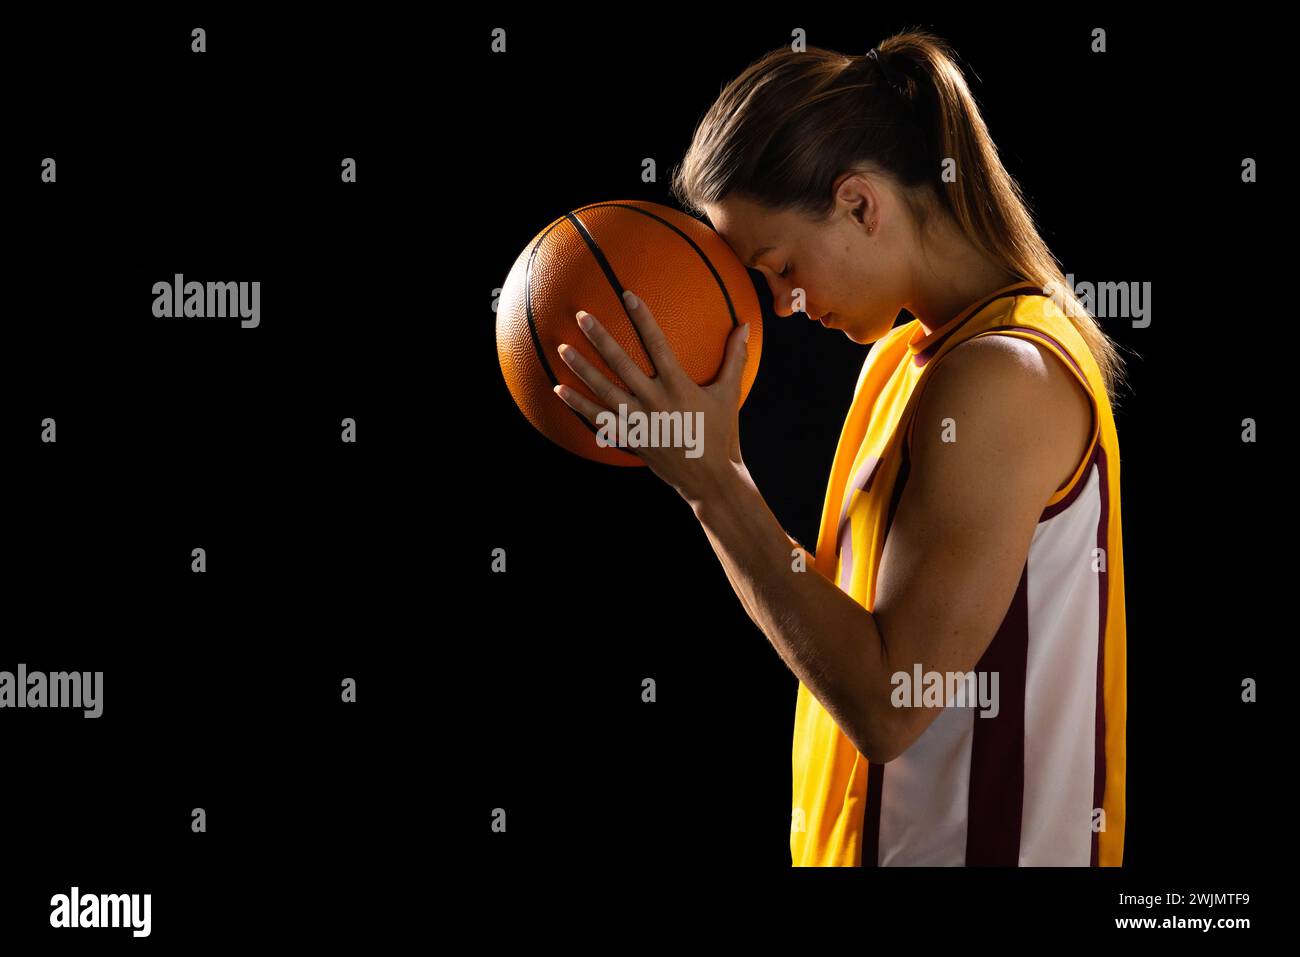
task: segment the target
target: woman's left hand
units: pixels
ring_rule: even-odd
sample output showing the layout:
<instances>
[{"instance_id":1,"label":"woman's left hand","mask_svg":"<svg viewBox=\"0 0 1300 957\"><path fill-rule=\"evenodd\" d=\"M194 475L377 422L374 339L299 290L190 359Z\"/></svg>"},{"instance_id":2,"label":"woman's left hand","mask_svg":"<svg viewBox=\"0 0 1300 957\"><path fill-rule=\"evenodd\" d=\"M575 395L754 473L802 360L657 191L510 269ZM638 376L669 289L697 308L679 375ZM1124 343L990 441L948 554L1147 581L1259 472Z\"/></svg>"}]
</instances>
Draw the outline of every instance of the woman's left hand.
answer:
<instances>
[{"instance_id":1,"label":"woman's left hand","mask_svg":"<svg viewBox=\"0 0 1300 957\"><path fill-rule=\"evenodd\" d=\"M732 331L728 341L723 366L716 380L707 386L697 385L682 369L646 304L628 291L625 295L628 310L658 374L647 377L595 317L581 309L577 314L578 324L611 370L631 389L631 395L613 384L573 347L563 343L557 348L562 358L603 404L594 403L567 386L557 385L553 390L571 407L599 429L604 423L596 418L603 413L612 414L616 429L608 431L616 441L619 406L624 405L630 420L634 412L645 413L648 428L656 413L682 413L682 435L690 438L684 445L619 446L641 457L651 469L696 509L724 487L727 479L743 466L739 443L738 416L742 376L747 352L748 323ZM675 427L667 431L670 438L679 434Z\"/></svg>"}]
</instances>

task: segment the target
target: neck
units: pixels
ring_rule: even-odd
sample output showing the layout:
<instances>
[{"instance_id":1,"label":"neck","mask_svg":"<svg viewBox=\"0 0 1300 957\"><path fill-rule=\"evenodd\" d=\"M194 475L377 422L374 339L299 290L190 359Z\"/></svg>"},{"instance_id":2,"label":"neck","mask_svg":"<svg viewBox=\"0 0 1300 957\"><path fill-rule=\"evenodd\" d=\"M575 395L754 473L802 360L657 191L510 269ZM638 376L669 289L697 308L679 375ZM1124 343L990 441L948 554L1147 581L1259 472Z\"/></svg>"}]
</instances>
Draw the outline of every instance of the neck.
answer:
<instances>
[{"instance_id":1,"label":"neck","mask_svg":"<svg viewBox=\"0 0 1300 957\"><path fill-rule=\"evenodd\" d=\"M913 293L904 308L919 320L927 335L956 317L968 307L999 289L1015 283L1018 277L1004 267L989 260L963 236L953 229L948 229L938 242L927 242L923 262L912 283Z\"/></svg>"}]
</instances>

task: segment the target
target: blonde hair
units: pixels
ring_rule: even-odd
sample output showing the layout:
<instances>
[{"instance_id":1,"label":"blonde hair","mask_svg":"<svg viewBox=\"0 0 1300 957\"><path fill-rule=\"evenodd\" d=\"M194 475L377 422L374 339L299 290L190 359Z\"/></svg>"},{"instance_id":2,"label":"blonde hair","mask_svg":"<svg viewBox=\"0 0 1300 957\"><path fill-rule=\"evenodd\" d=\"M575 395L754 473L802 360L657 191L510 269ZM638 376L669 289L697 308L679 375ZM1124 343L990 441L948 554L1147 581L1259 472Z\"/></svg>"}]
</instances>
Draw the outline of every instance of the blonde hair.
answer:
<instances>
[{"instance_id":1,"label":"blonde hair","mask_svg":"<svg viewBox=\"0 0 1300 957\"><path fill-rule=\"evenodd\" d=\"M819 222L834 211L833 182L844 171L871 165L905 187L927 187L973 244L1012 275L1041 286L1060 305L1087 344L1099 368L1112 405L1124 380L1124 362L1116 345L1075 295L1054 255L1040 236L1019 186L1003 165L953 50L940 38L922 30L906 30L886 39L875 50L879 60L812 47L801 53L780 47L752 63L724 89L700 121L685 156L673 172L671 192L682 205L696 214L734 192L769 210L793 210ZM919 225L924 226L928 212L909 189L903 193ZM955 159L956 182L941 181L941 160Z\"/></svg>"}]
</instances>

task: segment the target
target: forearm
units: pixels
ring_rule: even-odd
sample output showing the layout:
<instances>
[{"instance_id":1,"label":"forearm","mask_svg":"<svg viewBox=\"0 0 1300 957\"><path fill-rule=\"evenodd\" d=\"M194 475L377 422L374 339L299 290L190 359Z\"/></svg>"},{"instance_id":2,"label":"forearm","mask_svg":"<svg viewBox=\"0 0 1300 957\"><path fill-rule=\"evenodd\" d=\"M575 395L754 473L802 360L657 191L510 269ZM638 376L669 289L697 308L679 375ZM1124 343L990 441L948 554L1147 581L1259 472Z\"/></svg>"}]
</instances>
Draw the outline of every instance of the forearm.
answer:
<instances>
[{"instance_id":1,"label":"forearm","mask_svg":"<svg viewBox=\"0 0 1300 957\"><path fill-rule=\"evenodd\" d=\"M744 608L794 674L812 693L866 757L887 748L882 701L887 704L889 683L878 627L871 613L815 570L795 571L792 550L796 543L782 528L743 467L728 478L707 501L694 505L694 510Z\"/></svg>"}]
</instances>

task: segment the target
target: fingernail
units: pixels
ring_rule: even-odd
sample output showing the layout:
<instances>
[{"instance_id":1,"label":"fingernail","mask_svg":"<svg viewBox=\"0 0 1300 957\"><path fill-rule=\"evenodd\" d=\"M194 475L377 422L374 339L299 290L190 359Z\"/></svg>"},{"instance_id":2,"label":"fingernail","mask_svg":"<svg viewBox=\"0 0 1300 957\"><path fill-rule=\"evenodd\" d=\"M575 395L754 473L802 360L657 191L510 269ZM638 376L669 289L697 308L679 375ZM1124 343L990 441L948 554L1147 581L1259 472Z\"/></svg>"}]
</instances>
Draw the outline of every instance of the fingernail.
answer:
<instances>
[{"instance_id":1,"label":"fingernail","mask_svg":"<svg viewBox=\"0 0 1300 957\"><path fill-rule=\"evenodd\" d=\"M623 293L623 297L626 304L629 309L635 309L639 305L639 301L635 295L629 290L625 290Z\"/></svg>"},{"instance_id":2,"label":"fingernail","mask_svg":"<svg viewBox=\"0 0 1300 957\"><path fill-rule=\"evenodd\" d=\"M577 315L577 322L583 331L588 331L591 329L593 320L590 315L584 311L580 311Z\"/></svg>"}]
</instances>

